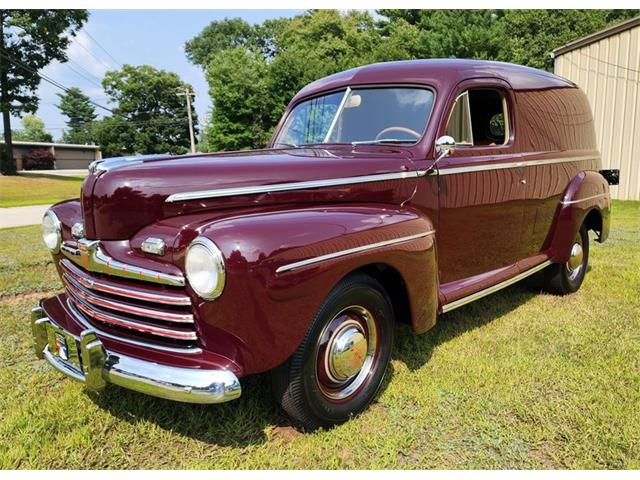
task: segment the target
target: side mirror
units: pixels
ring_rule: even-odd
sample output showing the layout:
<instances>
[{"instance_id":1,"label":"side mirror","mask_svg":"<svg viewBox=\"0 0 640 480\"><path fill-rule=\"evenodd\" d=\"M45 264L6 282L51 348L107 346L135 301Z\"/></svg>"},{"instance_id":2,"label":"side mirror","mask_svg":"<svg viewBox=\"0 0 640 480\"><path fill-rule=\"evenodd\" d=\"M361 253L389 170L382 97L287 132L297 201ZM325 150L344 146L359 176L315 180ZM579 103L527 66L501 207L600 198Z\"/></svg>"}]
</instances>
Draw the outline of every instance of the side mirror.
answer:
<instances>
[{"instance_id":1,"label":"side mirror","mask_svg":"<svg viewBox=\"0 0 640 480\"><path fill-rule=\"evenodd\" d=\"M436 149L436 153L439 155L438 160L445 157L449 155L455 151L456 144L454 138L447 135L439 137L436 141L435 147Z\"/></svg>"},{"instance_id":2,"label":"side mirror","mask_svg":"<svg viewBox=\"0 0 640 480\"><path fill-rule=\"evenodd\" d=\"M447 135L439 137L436 141L435 146L436 153L439 154L433 163L426 172L428 174L432 173L435 169L438 162L455 151L456 144L454 138Z\"/></svg>"}]
</instances>

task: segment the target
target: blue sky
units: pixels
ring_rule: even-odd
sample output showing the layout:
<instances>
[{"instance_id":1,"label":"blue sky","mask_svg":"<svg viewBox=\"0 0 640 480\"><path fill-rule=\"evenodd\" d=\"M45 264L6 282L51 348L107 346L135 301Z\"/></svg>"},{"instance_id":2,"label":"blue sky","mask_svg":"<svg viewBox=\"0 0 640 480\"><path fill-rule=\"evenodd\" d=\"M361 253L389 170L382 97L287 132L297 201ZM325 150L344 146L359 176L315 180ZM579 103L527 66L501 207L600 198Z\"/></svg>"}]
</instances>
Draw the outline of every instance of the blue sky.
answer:
<instances>
[{"instance_id":1,"label":"blue sky","mask_svg":"<svg viewBox=\"0 0 640 480\"><path fill-rule=\"evenodd\" d=\"M229 17L240 17L251 23L259 23L269 18L288 17L302 12L302 10L91 10L89 19L82 30L70 45L67 52L71 61L64 64L56 62L49 65L41 72L68 87L77 86L95 101L108 107L107 99L99 84L106 70L119 67L99 45L105 48L117 62L135 65L144 64L175 72L185 81L193 85L196 93L196 110L201 120L210 108L207 85L202 70L188 62L182 46L212 21ZM59 138L66 121L55 106L59 100L56 95L60 90L42 80L38 93L41 101L37 116L44 120L46 127L55 139ZM21 128L19 120L14 118L11 123L14 130ZM71 69L78 70L86 79ZM98 113L106 113L97 108Z\"/></svg>"}]
</instances>

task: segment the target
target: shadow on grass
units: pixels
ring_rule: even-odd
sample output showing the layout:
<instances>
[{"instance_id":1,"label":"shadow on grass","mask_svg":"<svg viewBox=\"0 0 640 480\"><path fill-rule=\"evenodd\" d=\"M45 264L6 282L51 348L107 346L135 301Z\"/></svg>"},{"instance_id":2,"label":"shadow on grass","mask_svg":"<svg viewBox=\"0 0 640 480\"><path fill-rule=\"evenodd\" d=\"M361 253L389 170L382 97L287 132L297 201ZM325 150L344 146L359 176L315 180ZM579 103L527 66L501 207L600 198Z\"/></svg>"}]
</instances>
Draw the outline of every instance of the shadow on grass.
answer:
<instances>
[{"instance_id":1,"label":"shadow on grass","mask_svg":"<svg viewBox=\"0 0 640 480\"><path fill-rule=\"evenodd\" d=\"M445 314L439 315L436 326L422 335L415 335L408 325L398 324L395 333L395 343L392 357L403 362L411 370L417 370L429 361L435 348L462 334L483 326L515 309L537 295L535 284L529 285L521 283L507 288L501 291L483 298Z\"/></svg>"},{"instance_id":2,"label":"shadow on grass","mask_svg":"<svg viewBox=\"0 0 640 480\"><path fill-rule=\"evenodd\" d=\"M293 424L275 401L271 391L270 375L268 373L242 378L243 393L239 399L226 403L214 405L200 405L175 402L149 396L112 385L100 393L88 392L92 399L98 406L115 416L135 426L151 422L168 431L214 445L237 447L260 444L266 442L269 429L293 427Z\"/></svg>"},{"instance_id":3,"label":"shadow on grass","mask_svg":"<svg viewBox=\"0 0 640 480\"><path fill-rule=\"evenodd\" d=\"M261 444L269 440L270 432L280 429L296 429L295 425L279 407L272 394L269 373L247 377L242 380L243 394L238 400L218 405L194 405L163 400L112 386L101 393L90 395L95 403L115 416L134 425L151 422L166 430L214 445L238 447ZM395 344L392 358L403 361L411 370L418 369L427 363L436 347L464 333L481 327L514 309L536 295L531 289L517 285L441 316L436 326L423 335L414 335L408 326L399 324L395 331ZM392 381L393 371L391 364L387 377L380 391L384 391Z\"/></svg>"}]
</instances>

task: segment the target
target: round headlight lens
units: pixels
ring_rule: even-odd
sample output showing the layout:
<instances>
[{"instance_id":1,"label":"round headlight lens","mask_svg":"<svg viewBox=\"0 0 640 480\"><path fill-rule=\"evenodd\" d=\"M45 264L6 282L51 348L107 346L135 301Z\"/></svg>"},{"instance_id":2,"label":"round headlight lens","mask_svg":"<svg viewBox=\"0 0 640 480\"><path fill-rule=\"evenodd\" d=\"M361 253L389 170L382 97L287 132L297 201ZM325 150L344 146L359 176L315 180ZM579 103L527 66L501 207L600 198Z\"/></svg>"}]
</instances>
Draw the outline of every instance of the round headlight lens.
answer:
<instances>
[{"instance_id":1,"label":"round headlight lens","mask_svg":"<svg viewBox=\"0 0 640 480\"><path fill-rule=\"evenodd\" d=\"M207 238L202 237L198 237L189 246L186 256L185 265L186 275L189 282L194 291L200 296L209 300L217 298L221 294L225 284L225 273L224 262L222 254L215 244Z\"/></svg>"},{"instance_id":2,"label":"round headlight lens","mask_svg":"<svg viewBox=\"0 0 640 480\"><path fill-rule=\"evenodd\" d=\"M56 215L50 210L44 214L42 225L42 232L43 240L48 249L55 253L59 251L61 243L61 225Z\"/></svg>"}]
</instances>

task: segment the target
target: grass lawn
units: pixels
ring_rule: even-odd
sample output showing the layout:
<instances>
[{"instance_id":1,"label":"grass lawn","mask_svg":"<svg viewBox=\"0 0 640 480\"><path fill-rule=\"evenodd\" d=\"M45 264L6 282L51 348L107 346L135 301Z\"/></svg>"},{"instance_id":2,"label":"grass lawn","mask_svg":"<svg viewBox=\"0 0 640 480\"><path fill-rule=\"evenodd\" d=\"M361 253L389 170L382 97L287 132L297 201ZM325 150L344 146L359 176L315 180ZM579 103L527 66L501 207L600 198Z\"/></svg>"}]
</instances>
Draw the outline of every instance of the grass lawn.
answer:
<instances>
[{"instance_id":1,"label":"grass lawn","mask_svg":"<svg viewBox=\"0 0 640 480\"><path fill-rule=\"evenodd\" d=\"M424 335L414 337L406 327L398 326L390 379L376 402L365 413L332 430L303 433L293 428L271 398L268 374L243 380L243 396L235 402L212 407L174 403L111 387L99 394L86 394L80 385L56 372L32 353L27 313L39 297L61 289L45 248L40 246L39 226L0 230L0 439L0 468L479 468L640 468L640 202L614 202L611 238L603 245L591 243L591 267L580 292L563 298L532 292L519 284L441 317L439 324Z\"/></svg>"},{"instance_id":2,"label":"grass lawn","mask_svg":"<svg viewBox=\"0 0 640 480\"><path fill-rule=\"evenodd\" d=\"M48 204L55 203L67 199L79 197L82 178L74 177L34 176L36 175L25 176L20 175L16 176L0 176L0 207L9 207Z\"/></svg>"}]
</instances>

